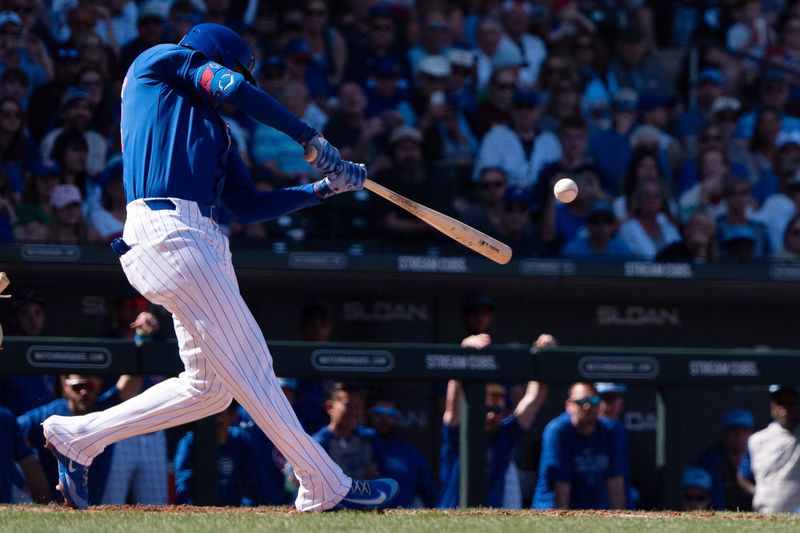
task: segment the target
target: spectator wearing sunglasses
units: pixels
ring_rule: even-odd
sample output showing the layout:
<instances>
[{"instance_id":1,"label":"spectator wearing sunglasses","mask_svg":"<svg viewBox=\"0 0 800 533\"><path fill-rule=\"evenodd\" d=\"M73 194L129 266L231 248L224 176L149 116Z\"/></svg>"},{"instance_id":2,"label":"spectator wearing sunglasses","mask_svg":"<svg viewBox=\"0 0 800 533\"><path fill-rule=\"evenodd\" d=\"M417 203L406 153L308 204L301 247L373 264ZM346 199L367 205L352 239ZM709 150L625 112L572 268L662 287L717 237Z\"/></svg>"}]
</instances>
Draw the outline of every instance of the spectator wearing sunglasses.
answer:
<instances>
[{"instance_id":1,"label":"spectator wearing sunglasses","mask_svg":"<svg viewBox=\"0 0 800 533\"><path fill-rule=\"evenodd\" d=\"M58 483L58 467L54 456L44 449L45 441L41 423L52 415L65 416L83 415L106 409L138 394L142 380L133 379L129 376L122 376L115 386L101 394L102 379L98 376L79 374L70 374L60 376L62 397L28 411L17 418L17 422L24 437L32 448L37 449L54 500L60 502L63 498L55 487ZM92 463L92 475L89 479L89 499L95 506L102 502L113 455L114 444L95 457Z\"/></svg>"},{"instance_id":2,"label":"spectator wearing sunglasses","mask_svg":"<svg viewBox=\"0 0 800 533\"><path fill-rule=\"evenodd\" d=\"M561 258L601 260L621 260L632 259L633 255L630 249L624 241L615 234L619 224L611 204L605 201L599 200L591 204L587 212L586 225L580 232L561 249Z\"/></svg>"},{"instance_id":3,"label":"spectator wearing sunglasses","mask_svg":"<svg viewBox=\"0 0 800 533\"><path fill-rule=\"evenodd\" d=\"M705 470L701 468L692 467L684 470L682 474L682 487L683 491L682 502L682 511L692 511L707 510L711 509L711 497L710 492L712 481L710 474Z\"/></svg>"},{"instance_id":4,"label":"spectator wearing sunglasses","mask_svg":"<svg viewBox=\"0 0 800 533\"><path fill-rule=\"evenodd\" d=\"M508 188L506 171L498 167L485 167L480 173L477 181L473 183L474 202L464 207L461 213L461 219L466 223L486 233L499 226L505 206L503 200L505 194Z\"/></svg>"},{"instance_id":5,"label":"spectator wearing sunglasses","mask_svg":"<svg viewBox=\"0 0 800 533\"><path fill-rule=\"evenodd\" d=\"M600 397L592 384L577 382L570 386L565 404L565 412L548 423L543 434L539 474L532 505L533 509L626 509L624 473L627 461L608 420L599 417Z\"/></svg>"},{"instance_id":6,"label":"spectator wearing sunglasses","mask_svg":"<svg viewBox=\"0 0 800 533\"><path fill-rule=\"evenodd\" d=\"M546 249L544 243L541 239L539 229L531 218L530 201L530 194L526 189L512 187L507 189L503 197L502 209L497 222L491 229L489 233L509 245L512 249L515 257L540 257L546 255Z\"/></svg>"}]
</instances>

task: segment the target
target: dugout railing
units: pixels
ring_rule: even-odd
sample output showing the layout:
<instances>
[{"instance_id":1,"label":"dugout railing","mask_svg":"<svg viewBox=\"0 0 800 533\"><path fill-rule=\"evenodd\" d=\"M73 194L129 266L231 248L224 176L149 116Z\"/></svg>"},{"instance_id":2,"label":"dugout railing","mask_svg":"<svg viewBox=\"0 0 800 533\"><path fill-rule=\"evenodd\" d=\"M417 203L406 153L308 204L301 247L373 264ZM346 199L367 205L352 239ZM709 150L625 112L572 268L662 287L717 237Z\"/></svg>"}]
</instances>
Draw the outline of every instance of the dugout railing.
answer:
<instances>
[{"instance_id":1,"label":"dugout railing","mask_svg":"<svg viewBox=\"0 0 800 533\"><path fill-rule=\"evenodd\" d=\"M461 439L461 506L479 506L485 499L484 385L488 382L518 382L533 378L554 385L548 402L554 415L562 409L563 397L553 391L573 381L602 381L625 382L642 397L652 398L653 415L648 423L637 418L629 428L638 424L653 430L654 441L642 440L628 451L632 459L646 459L644 484L649 481L656 489L656 496L648 501L648 507L680 508L680 471L691 462L692 440L701 432L715 433L721 408L742 404L752 409L760 425L768 422L766 385L773 383L795 383L800 351L759 349L747 350L692 349L565 347L532 354L527 345L494 345L482 351L466 350L451 344L369 344L270 342L277 375L304 378L374 380L392 380L396 382L462 380L464 387ZM7 337L0 358L0 374L60 374L72 372L104 375L135 374L175 375L182 369L174 341L147 341L139 348L129 341L86 338L43 337ZM216 499L216 465L215 430L212 418L194 424L198 442L204 442L196 454L195 499L198 504L212 504ZM539 430L548 417L541 417Z\"/></svg>"}]
</instances>

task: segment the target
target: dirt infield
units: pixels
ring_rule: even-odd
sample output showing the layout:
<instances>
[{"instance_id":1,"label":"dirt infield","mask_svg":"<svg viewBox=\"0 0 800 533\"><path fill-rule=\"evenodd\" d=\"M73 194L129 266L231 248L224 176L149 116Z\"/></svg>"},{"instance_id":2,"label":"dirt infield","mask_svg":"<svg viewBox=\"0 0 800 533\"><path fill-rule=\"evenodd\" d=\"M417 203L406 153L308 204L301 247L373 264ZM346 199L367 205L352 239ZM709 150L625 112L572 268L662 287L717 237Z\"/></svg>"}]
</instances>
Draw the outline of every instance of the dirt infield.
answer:
<instances>
[{"instance_id":1,"label":"dirt infield","mask_svg":"<svg viewBox=\"0 0 800 533\"><path fill-rule=\"evenodd\" d=\"M477 508L441 510L431 509L394 509L374 512L370 514L381 514L397 516L410 516L426 514L440 514L448 516L504 516L559 517L611 517L636 519L645 518L687 519L709 519L722 518L728 520L758 521L785 520L787 515L768 514L749 512L717 512L707 511L689 512L667 511L621 511L599 510L520 510ZM110 512L168 514L243 514L284 515L301 514L292 506L270 507L204 507L184 505L153 506L115 505L92 506L88 511L73 511L77 513L105 513ZM42 513L72 511L62 505L51 504L44 506L24 506L25 511ZM0 505L0 512L5 510L22 509L17 506Z\"/></svg>"}]
</instances>

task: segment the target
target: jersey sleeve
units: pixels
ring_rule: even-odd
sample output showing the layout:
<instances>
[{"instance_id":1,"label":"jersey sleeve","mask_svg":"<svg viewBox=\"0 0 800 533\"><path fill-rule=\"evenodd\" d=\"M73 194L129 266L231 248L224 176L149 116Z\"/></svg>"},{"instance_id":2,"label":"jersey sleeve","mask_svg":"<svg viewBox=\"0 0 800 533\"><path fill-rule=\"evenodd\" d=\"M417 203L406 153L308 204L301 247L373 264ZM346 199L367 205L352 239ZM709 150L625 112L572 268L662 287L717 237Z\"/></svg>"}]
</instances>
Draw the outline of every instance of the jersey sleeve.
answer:
<instances>
[{"instance_id":1,"label":"jersey sleeve","mask_svg":"<svg viewBox=\"0 0 800 533\"><path fill-rule=\"evenodd\" d=\"M0 408L0 428L3 428L2 433L9 435L12 447L13 461L19 461L33 454L32 450L25 442L16 420L11 412L5 409Z\"/></svg>"},{"instance_id":2,"label":"jersey sleeve","mask_svg":"<svg viewBox=\"0 0 800 533\"><path fill-rule=\"evenodd\" d=\"M50 404L31 410L17 417L17 422L22 436L29 445L36 448L44 446L45 442L43 430L41 425L44 421L51 413L47 408Z\"/></svg>"},{"instance_id":3,"label":"jersey sleeve","mask_svg":"<svg viewBox=\"0 0 800 533\"><path fill-rule=\"evenodd\" d=\"M308 184L269 191L261 191L257 190L242 159L237 150L231 150L228 157L226 177L221 196L224 205L238 220L244 223L250 223L274 219L278 217L301 209L319 204L321 200L316 193L314 184Z\"/></svg>"},{"instance_id":4,"label":"jersey sleeve","mask_svg":"<svg viewBox=\"0 0 800 533\"><path fill-rule=\"evenodd\" d=\"M627 469L627 433L623 424L621 421L614 421L608 423L610 451L609 449L610 462L608 474L609 478L626 475Z\"/></svg>"},{"instance_id":5,"label":"jersey sleeve","mask_svg":"<svg viewBox=\"0 0 800 533\"><path fill-rule=\"evenodd\" d=\"M752 465L751 458L748 444L748 447L743 456L738 467L738 473L745 479L751 482L751 483L755 483L755 479L754 474L752 469Z\"/></svg>"},{"instance_id":6,"label":"jersey sleeve","mask_svg":"<svg viewBox=\"0 0 800 533\"><path fill-rule=\"evenodd\" d=\"M256 119L285 133L301 144L307 141L317 134L316 130L295 116L269 94L248 83L243 75L213 61L190 49L175 45L161 45L152 48L141 55L134 64L134 74L145 81L166 82L194 95L220 103L230 104Z\"/></svg>"},{"instance_id":7,"label":"jersey sleeve","mask_svg":"<svg viewBox=\"0 0 800 533\"><path fill-rule=\"evenodd\" d=\"M552 489L554 483L559 481L568 483L572 481L572 464L568 452L565 440L561 434L560 425L554 425L545 429L543 436L540 468L546 469L545 474L547 477L548 483Z\"/></svg>"}]
</instances>

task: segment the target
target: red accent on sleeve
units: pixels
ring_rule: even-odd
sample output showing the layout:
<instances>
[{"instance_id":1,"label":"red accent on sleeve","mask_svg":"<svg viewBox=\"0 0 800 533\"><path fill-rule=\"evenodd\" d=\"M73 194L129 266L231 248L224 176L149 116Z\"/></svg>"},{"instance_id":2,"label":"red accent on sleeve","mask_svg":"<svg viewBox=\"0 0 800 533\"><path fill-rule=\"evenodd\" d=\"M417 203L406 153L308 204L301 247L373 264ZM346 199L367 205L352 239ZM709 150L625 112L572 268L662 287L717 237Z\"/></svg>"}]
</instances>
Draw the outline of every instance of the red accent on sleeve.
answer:
<instances>
[{"instance_id":1,"label":"red accent on sleeve","mask_svg":"<svg viewBox=\"0 0 800 533\"><path fill-rule=\"evenodd\" d=\"M201 87L208 93L211 94L210 85L214 75L214 73L210 67L206 66L202 74L200 82Z\"/></svg>"}]
</instances>

